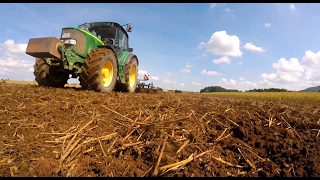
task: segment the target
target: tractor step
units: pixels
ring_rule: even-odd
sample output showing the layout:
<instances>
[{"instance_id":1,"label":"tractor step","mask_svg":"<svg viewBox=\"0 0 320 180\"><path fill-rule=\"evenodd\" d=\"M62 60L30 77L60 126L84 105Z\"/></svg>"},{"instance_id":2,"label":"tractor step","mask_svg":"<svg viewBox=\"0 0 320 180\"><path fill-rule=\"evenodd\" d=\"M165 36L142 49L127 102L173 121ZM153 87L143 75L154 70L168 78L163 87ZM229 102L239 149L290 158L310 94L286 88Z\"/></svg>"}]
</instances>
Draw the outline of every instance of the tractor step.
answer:
<instances>
[{"instance_id":1,"label":"tractor step","mask_svg":"<svg viewBox=\"0 0 320 180\"><path fill-rule=\"evenodd\" d=\"M63 45L63 42L55 37L45 37L41 38L30 38L27 46L26 53L27 54L36 58L55 58L59 59L61 58L61 54L59 53L58 46L59 44Z\"/></svg>"}]
</instances>

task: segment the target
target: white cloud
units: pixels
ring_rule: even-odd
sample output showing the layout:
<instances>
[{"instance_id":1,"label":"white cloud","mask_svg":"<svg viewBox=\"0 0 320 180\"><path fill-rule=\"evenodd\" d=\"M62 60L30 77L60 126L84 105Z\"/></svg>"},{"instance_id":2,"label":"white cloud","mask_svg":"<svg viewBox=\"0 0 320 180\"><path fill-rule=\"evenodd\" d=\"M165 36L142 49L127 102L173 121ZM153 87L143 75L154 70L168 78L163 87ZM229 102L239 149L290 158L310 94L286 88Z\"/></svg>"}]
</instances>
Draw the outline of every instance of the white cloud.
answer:
<instances>
[{"instance_id":1,"label":"white cloud","mask_svg":"<svg viewBox=\"0 0 320 180\"><path fill-rule=\"evenodd\" d=\"M33 76L32 71L33 73L33 66L35 62L34 58L26 54L25 53L28 44L16 43L12 40L8 39L4 43L0 43L1 52L0 57L0 67L1 75L8 75L10 79L20 79L18 78L22 75L17 75L17 73L23 74L27 77L28 77L32 78Z\"/></svg>"},{"instance_id":2,"label":"white cloud","mask_svg":"<svg viewBox=\"0 0 320 180\"><path fill-rule=\"evenodd\" d=\"M303 72L303 68L299 62L297 58L290 58L290 60L289 61L284 58L280 58L277 63L273 63L273 67L278 71L276 72L298 72L300 75L300 72Z\"/></svg>"},{"instance_id":3,"label":"white cloud","mask_svg":"<svg viewBox=\"0 0 320 180\"><path fill-rule=\"evenodd\" d=\"M185 84L181 83L180 86L185 86Z\"/></svg>"},{"instance_id":4,"label":"white cloud","mask_svg":"<svg viewBox=\"0 0 320 180\"><path fill-rule=\"evenodd\" d=\"M228 79L222 78L221 81L218 82L218 85L224 88L231 89L241 90L242 91L252 89L257 87L257 83L253 83L248 81L244 81L244 79L237 83L237 81L232 79L226 80Z\"/></svg>"},{"instance_id":5,"label":"white cloud","mask_svg":"<svg viewBox=\"0 0 320 180\"><path fill-rule=\"evenodd\" d=\"M210 3L210 9L214 8L216 5L216 3Z\"/></svg>"},{"instance_id":6,"label":"white cloud","mask_svg":"<svg viewBox=\"0 0 320 180\"><path fill-rule=\"evenodd\" d=\"M187 68L191 68L192 66L190 62L187 62L187 63L185 67Z\"/></svg>"},{"instance_id":7,"label":"white cloud","mask_svg":"<svg viewBox=\"0 0 320 180\"><path fill-rule=\"evenodd\" d=\"M241 77L239 78L240 82L233 81L232 79L228 80L224 78L217 84L223 87L241 90L247 90L255 88L284 88L290 90L301 90L309 87L320 86L320 73L319 69L320 63L320 51L315 53L309 50L308 49L302 59L301 64L297 58L291 58L287 60L285 58L281 58L276 62L272 64L275 72L261 74L261 80L257 82L251 82Z\"/></svg>"},{"instance_id":8,"label":"white cloud","mask_svg":"<svg viewBox=\"0 0 320 180\"><path fill-rule=\"evenodd\" d=\"M5 54L4 55L8 57L15 57L23 55L28 56L25 53L27 46L27 44L18 43L17 45L14 41L15 40L11 40L9 39L4 42L5 43L0 44L0 46L3 52L5 52Z\"/></svg>"},{"instance_id":9,"label":"white cloud","mask_svg":"<svg viewBox=\"0 0 320 180\"><path fill-rule=\"evenodd\" d=\"M244 46L245 49L252 51L260 52L264 52L265 51L262 47L258 47L254 45L250 42L251 43L246 43Z\"/></svg>"},{"instance_id":10,"label":"white cloud","mask_svg":"<svg viewBox=\"0 0 320 180\"><path fill-rule=\"evenodd\" d=\"M34 72L34 68L32 67L31 67L25 71L29 72Z\"/></svg>"},{"instance_id":11,"label":"white cloud","mask_svg":"<svg viewBox=\"0 0 320 180\"><path fill-rule=\"evenodd\" d=\"M224 56L216 60L213 60L214 65L215 64L219 64L223 63L230 64L231 62L232 61L228 58L230 57Z\"/></svg>"},{"instance_id":12,"label":"white cloud","mask_svg":"<svg viewBox=\"0 0 320 180\"><path fill-rule=\"evenodd\" d=\"M226 31L217 31L212 35L210 39L207 43L203 42L200 43L198 47L200 49L205 48L207 53L208 52L209 52L216 55L225 56L230 56L241 57L243 53L241 52L240 47L240 42L239 38L235 35L231 35L233 36L227 34Z\"/></svg>"},{"instance_id":13,"label":"white cloud","mask_svg":"<svg viewBox=\"0 0 320 180\"><path fill-rule=\"evenodd\" d=\"M271 27L271 23L265 23L266 28L267 27Z\"/></svg>"},{"instance_id":14,"label":"white cloud","mask_svg":"<svg viewBox=\"0 0 320 180\"><path fill-rule=\"evenodd\" d=\"M236 80L230 79L230 83L232 84L236 84Z\"/></svg>"},{"instance_id":15,"label":"white cloud","mask_svg":"<svg viewBox=\"0 0 320 180\"><path fill-rule=\"evenodd\" d=\"M237 64L242 65L244 63L242 61L238 61Z\"/></svg>"},{"instance_id":16,"label":"white cloud","mask_svg":"<svg viewBox=\"0 0 320 180\"><path fill-rule=\"evenodd\" d=\"M192 71L189 69L181 69L179 70L183 73L190 73Z\"/></svg>"},{"instance_id":17,"label":"white cloud","mask_svg":"<svg viewBox=\"0 0 320 180\"><path fill-rule=\"evenodd\" d=\"M177 84L177 82L175 81L170 80L167 78L163 78L163 81L162 82L173 85L173 84Z\"/></svg>"},{"instance_id":18,"label":"white cloud","mask_svg":"<svg viewBox=\"0 0 320 180\"><path fill-rule=\"evenodd\" d=\"M22 60L14 60L11 58L10 58L6 60L0 59L0 66L3 67L10 67L25 68L31 68L34 64L34 63Z\"/></svg>"},{"instance_id":19,"label":"white cloud","mask_svg":"<svg viewBox=\"0 0 320 180\"><path fill-rule=\"evenodd\" d=\"M225 5L225 3L209 3L210 7L210 9L212 9L216 7L218 5L226 6Z\"/></svg>"},{"instance_id":20,"label":"white cloud","mask_svg":"<svg viewBox=\"0 0 320 180\"><path fill-rule=\"evenodd\" d=\"M172 83L168 78L164 78L164 80L162 82L170 84Z\"/></svg>"},{"instance_id":21,"label":"white cloud","mask_svg":"<svg viewBox=\"0 0 320 180\"><path fill-rule=\"evenodd\" d=\"M217 83L220 86L229 89L235 89L243 91L252 89L257 88L263 89L266 88L282 88L290 90L300 90L304 89L308 87L318 86L320 83L320 81L309 81L285 83L275 82L271 80L277 79L275 78L276 73L266 74L264 72L264 76L268 76L267 78L272 81L264 81L264 80L256 82L251 82L246 80L238 82L235 82L235 81L231 79L229 80L223 79Z\"/></svg>"},{"instance_id":22,"label":"white cloud","mask_svg":"<svg viewBox=\"0 0 320 180\"><path fill-rule=\"evenodd\" d=\"M320 51L319 51L316 53L313 52L309 50L307 51L306 51L301 64L308 68L319 68L320 64Z\"/></svg>"},{"instance_id":23,"label":"white cloud","mask_svg":"<svg viewBox=\"0 0 320 180\"><path fill-rule=\"evenodd\" d=\"M158 80L161 79L157 76L151 76L151 79L154 80Z\"/></svg>"},{"instance_id":24,"label":"white cloud","mask_svg":"<svg viewBox=\"0 0 320 180\"><path fill-rule=\"evenodd\" d=\"M192 82L193 85L200 86L202 84L197 82Z\"/></svg>"},{"instance_id":25,"label":"white cloud","mask_svg":"<svg viewBox=\"0 0 320 180\"><path fill-rule=\"evenodd\" d=\"M225 10L226 12L230 12L232 11L228 8L226 8Z\"/></svg>"},{"instance_id":26,"label":"white cloud","mask_svg":"<svg viewBox=\"0 0 320 180\"><path fill-rule=\"evenodd\" d=\"M292 11L294 11L296 9L294 5L293 4L289 4L291 5L289 6Z\"/></svg>"},{"instance_id":27,"label":"white cloud","mask_svg":"<svg viewBox=\"0 0 320 180\"><path fill-rule=\"evenodd\" d=\"M0 75L8 75L13 72L14 72L14 70L6 67L0 67Z\"/></svg>"},{"instance_id":28,"label":"white cloud","mask_svg":"<svg viewBox=\"0 0 320 180\"><path fill-rule=\"evenodd\" d=\"M228 80L224 78L223 77L221 81L225 84L236 85L237 81L236 83L236 80L230 79L228 82Z\"/></svg>"},{"instance_id":29,"label":"white cloud","mask_svg":"<svg viewBox=\"0 0 320 180\"><path fill-rule=\"evenodd\" d=\"M264 80L268 82L269 81L275 81L277 76L278 75L274 73L268 74L264 73L261 75L263 79Z\"/></svg>"},{"instance_id":30,"label":"white cloud","mask_svg":"<svg viewBox=\"0 0 320 180\"><path fill-rule=\"evenodd\" d=\"M172 73L171 72L167 72L167 74L166 75L170 77L171 75L172 77Z\"/></svg>"},{"instance_id":31,"label":"white cloud","mask_svg":"<svg viewBox=\"0 0 320 180\"><path fill-rule=\"evenodd\" d=\"M305 79L308 80L312 81L316 81L320 79L320 73L319 69L320 65L320 51L316 52L318 53L313 53L313 52L309 50L307 51L306 51L301 63L303 66L305 70Z\"/></svg>"},{"instance_id":32,"label":"white cloud","mask_svg":"<svg viewBox=\"0 0 320 180\"><path fill-rule=\"evenodd\" d=\"M290 58L290 60L286 60L285 58L280 58L277 63L273 63L273 67L276 71L276 73L274 73L268 74L264 73L261 75L262 79L262 83L264 83L270 85L274 85L277 83L289 83L298 82L301 80L299 79L304 70L303 66L299 63L297 58Z\"/></svg>"},{"instance_id":33,"label":"white cloud","mask_svg":"<svg viewBox=\"0 0 320 180\"><path fill-rule=\"evenodd\" d=\"M222 75L222 74L215 71L206 71L205 69L203 70L202 70L201 74L206 75L212 76L217 75Z\"/></svg>"},{"instance_id":34,"label":"white cloud","mask_svg":"<svg viewBox=\"0 0 320 180\"><path fill-rule=\"evenodd\" d=\"M147 74L147 71L142 70L138 70L138 74L142 75Z\"/></svg>"}]
</instances>

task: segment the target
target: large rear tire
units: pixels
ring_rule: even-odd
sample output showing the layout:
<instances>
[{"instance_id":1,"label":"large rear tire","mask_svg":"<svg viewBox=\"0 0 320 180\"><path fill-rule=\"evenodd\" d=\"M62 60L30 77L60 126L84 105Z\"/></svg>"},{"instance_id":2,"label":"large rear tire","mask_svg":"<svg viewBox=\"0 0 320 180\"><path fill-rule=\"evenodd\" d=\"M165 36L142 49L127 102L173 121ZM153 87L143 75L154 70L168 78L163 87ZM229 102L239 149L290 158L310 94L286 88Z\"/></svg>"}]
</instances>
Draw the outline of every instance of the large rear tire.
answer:
<instances>
[{"instance_id":1,"label":"large rear tire","mask_svg":"<svg viewBox=\"0 0 320 180\"><path fill-rule=\"evenodd\" d=\"M33 73L35 77L35 79L39 86L53 87L60 88L64 87L64 86L67 82L69 78L67 73L59 72L58 73L57 69L50 67L43 59L39 58L37 58L34 67L34 71Z\"/></svg>"},{"instance_id":2,"label":"large rear tire","mask_svg":"<svg viewBox=\"0 0 320 180\"><path fill-rule=\"evenodd\" d=\"M91 51L85 59L82 68L82 72L79 77L80 83L83 89L87 89L92 90L98 92L108 93L113 91L115 86L118 73L117 59L116 56L112 50L104 48L100 48Z\"/></svg>"}]
</instances>

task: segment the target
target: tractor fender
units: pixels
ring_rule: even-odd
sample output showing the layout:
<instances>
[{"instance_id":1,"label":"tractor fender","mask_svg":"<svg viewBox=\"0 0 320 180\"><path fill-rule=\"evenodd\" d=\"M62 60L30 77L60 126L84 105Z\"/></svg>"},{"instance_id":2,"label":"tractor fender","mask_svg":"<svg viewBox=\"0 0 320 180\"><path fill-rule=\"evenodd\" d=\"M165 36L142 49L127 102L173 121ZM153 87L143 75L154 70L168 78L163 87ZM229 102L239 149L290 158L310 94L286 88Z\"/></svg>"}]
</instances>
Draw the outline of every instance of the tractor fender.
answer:
<instances>
[{"instance_id":1,"label":"tractor fender","mask_svg":"<svg viewBox=\"0 0 320 180\"><path fill-rule=\"evenodd\" d=\"M131 59L131 58L135 57L137 59L137 63L139 66L139 61L137 56L135 54L131 53L127 56L127 57L124 64L125 66Z\"/></svg>"},{"instance_id":2,"label":"tractor fender","mask_svg":"<svg viewBox=\"0 0 320 180\"><path fill-rule=\"evenodd\" d=\"M127 63L131 60L131 58L135 57L137 59L137 63L139 66L139 62L138 59L136 55L127 51L124 51L119 59L119 69L118 73L119 71L120 81L123 83L125 83L125 75L124 68Z\"/></svg>"}]
</instances>

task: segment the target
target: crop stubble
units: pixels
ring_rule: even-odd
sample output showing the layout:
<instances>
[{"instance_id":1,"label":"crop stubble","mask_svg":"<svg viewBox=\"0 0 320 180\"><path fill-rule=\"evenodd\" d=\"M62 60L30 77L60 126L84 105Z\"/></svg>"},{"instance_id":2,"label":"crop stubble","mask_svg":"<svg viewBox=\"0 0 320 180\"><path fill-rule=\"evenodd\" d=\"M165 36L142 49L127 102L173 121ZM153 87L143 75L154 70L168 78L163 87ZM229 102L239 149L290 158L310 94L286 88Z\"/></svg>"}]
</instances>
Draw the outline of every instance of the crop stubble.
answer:
<instances>
[{"instance_id":1,"label":"crop stubble","mask_svg":"<svg viewBox=\"0 0 320 180\"><path fill-rule=\"evenodd\" d=\"M38 87L34 85L24 85L0 83L0 176L7 176L320 176L319 145L318 135L319 131L320 108L317 103L302 103L230 98L191 94L160 93L154 94L132 94L118 93L104 94L87 91L80 91L71 88L59 89Z\"/></svg>"}]
</instances>

